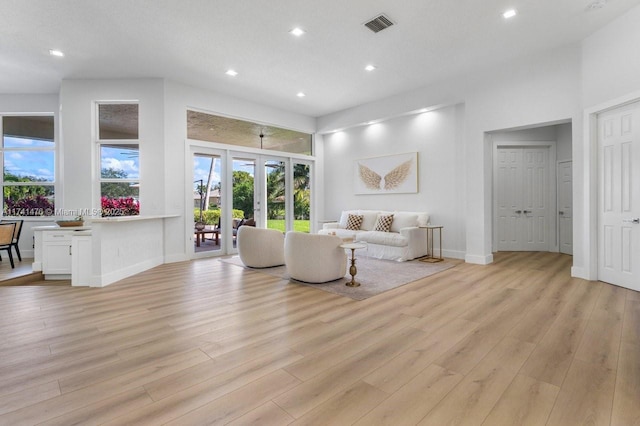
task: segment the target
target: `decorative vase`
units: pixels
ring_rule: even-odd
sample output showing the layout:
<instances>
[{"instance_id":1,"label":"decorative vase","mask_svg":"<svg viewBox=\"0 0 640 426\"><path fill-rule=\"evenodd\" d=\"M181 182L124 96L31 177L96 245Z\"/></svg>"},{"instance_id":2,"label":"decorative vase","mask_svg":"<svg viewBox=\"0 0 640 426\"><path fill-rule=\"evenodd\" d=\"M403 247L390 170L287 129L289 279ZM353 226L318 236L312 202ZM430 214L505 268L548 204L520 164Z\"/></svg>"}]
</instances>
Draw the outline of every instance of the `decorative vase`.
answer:
<instances>
[{"instance_id":1,"label":"decorative vase","mask_svg":"<svg viewBox=\"0 0 640 426\"><path fill-rule=\"evenodd\" d=\"M201 221L199 221L195 223L195 229L199 231L201 231L205 229L205 223Z\"/></svg>"}]
</instances>

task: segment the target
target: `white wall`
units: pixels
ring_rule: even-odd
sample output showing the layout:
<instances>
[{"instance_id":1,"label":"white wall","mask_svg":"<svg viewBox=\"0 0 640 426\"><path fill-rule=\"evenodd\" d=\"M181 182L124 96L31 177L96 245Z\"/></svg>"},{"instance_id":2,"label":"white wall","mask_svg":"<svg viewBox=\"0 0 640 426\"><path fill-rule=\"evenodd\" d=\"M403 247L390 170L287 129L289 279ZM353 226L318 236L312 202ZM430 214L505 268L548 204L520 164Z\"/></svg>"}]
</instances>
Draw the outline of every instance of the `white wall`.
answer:
<instances>
[{"instance_id":1,"label":"white wall","mask_svg":"<svg viewBox=\"0 0 640 426\"><path fill-rule=\"evenodd\" d=\"M166 261L178 261L186 259L187 245L193 244L191 234L186 234L185 210L185 192L192 184L185 182L187 159L185 159L185 146L187 137L186 114L188 108L206 111L212 113L311 133L315 133L315 119L304 115L279 110L248 101L173 82L167 81L165 85L164 154L165 152L164 171L166 181L165 190L165 213L182 215L180 219L166 221L165 230Z\"/></svg>"},{"instance_id":2,"label":"white wall","mask_svg":"<svg viewBox=\"0 0 640 426\"><path fill-rule=\"evenodd\" d=\"M572 160L573 156L572 151L572 123L567 123L555 126L556 133L557 149L557 161L565 161Z\"/></svg>"},{"instance_id":3,"label":"white wall","mask_svg":"<svg viewBox=\"0 0 640 426\"><path fill-rule=\"evenodd\" d=\"M578 255L587 261L579 265L574 262L573 275L588 279L597 279L597 162L597 142L595 121L598 112L614 107L618 104L640 100L640 57L637 53L637 48L640 43L640 6L636 7L582 41L582 67L583 75L582 88L584 112L584 138L576 142L574 137L574 213L578 202L585 221L578 226L574 223L574 258ZM585 184L576 188L576 180ZM577 151L582 152L580 156L575 155Z\"/></svg>"},{"instance_id":4,"label":"white wall","mask_svg":"<svg viewBox=\"0 0 640 426\"><path fill-rule=\"evenodd\" d=\"M570 122L564 124L538 127L520 130L490 132L491 140L499 142L508 142L513 141L517 142L528 141L556 141L556 153L557 161L572 160L572 126Z\"/></svg>"},{"instance_id":5,"label":"white wall","mask_svg":"<svg viewBox=\"0 0 640 426\"><path fill-rule=\"evenodd\" d=\"M514 128L570 120L574 123L581 123L580 104L580 50L578 46L570 46L535 57L528 57L517 63L512 63L497 67L485 76L485 80L478 83L467 98L467 115L466 150L468 207L467 214L467 261L486 264L492 260L491 250L492 230L492 146L485 133L493 130ZM573 138L580 136L574 133Z\"/></svg>"},{"instance_id":6,"label":"white wall","mask_svg":"<svg viewBox=\"0 0 640 426\"><path fill-rule=\"evenodd\" d=\"M95 144L96 123L93 106L95 101L137 101L139 106L140 190L141 215L164 214L164 189L165 175L162 165L165 158L163 125L164 115L164 93L163 81L159 79L132 79L130 80L63 80L60 95L61 115L61 156L65 162L62 169L63 191L63 204L59 206L67 210L100 208L99 190L95 183L100 169L98 153Z\"/></svg>"},{"instance_id":7,"label":"white wall","mask_svg":"<svg viewBox=\"0 0 640 426\"><path fill-rule=\"evenodd\" d=\"M640 44L640 6L636 6L627 13L615 20L584 40L582 44L582 53L583 81L582 88L585 108L598 104L623 96L631 92L640 91L640 56L637 51Z\"/></svg>"},{"instance_id":8,"label":"white wall","mask_svg":"<svg viewBox=\"0 0 640 426\"><path fill-rule=\"evenodd\" d=\"M93 105L95 101L135 101L139 102L140 186L141 215L180 214L180 218L165 219L164 224L165 260L186 260L186 245L192 236L185 234L185 164L186 111L188 107L262 123L313 133L316 128L315 119L304 115L282 111L255 103L184 85L157 79L122 79L118 80L63 80L59 95L0 95L0 112L55 112L59 149L58 180L65 183L56 191L57 209L72 210L99 208L100 204L96 182L99 169L99 157L94 143L96 126ZM21 239L24 243L23 255L32 255L32 234L30 226L26 226ZM321 200L322 188L318 184L315 195ZM51 219L46 223L36 220L33 226L51 224Z\"/></svg>"},{"instance_id":9,"label":"white wall","mask_svg":"<svg viewBox=\"0 0 640 426\"><path fill-rule=\"evenodd\" d=\"M486 132L573 121L573 143L581 137L580 127L582 120L580 106L580 46L569 46L536 56L527 57L511 63L480 65L466 76L452 77L448 81L323 117L318 118L319 132L353 125L386 116L396 116L420 108L464 101L464 129L461 138L463 142L457 153L457 162L461 164L466 180L455 188L464 196L464 214L465 244L460 245L466 250L466 261L484 264L492 261L491 247L492 237L492 154L491 139L487 137ZM350 160L325 155L326 167L330 161L351 169ZM387 139L385 148L373 147L375 152L395 150L398 139ZM328 198L334 187L330 181L325 181ZM438 191L444 193L451 188L443 188Z\"/></svg>"},{"instance_id":10,"label":"white wall","mask_svg":"<svg viewBox=\"0 0 640 426\"><path fill-rule=\"evenodd\" d=\"M445 256L463 258L465 250L464 227L464 164L460 161L463 147L460 136L463 131L463 105L447 107L424 113L396 118L375 124L357 127L324 136L324 185L326 189L324 219L337 219L343 209L364 209L426 211L431 215L431 223L444 225L443 240L443 252ZM354 195L354 163L357 159L418 151L418 193L408 194Z\"/></svg>"}]
</instances>

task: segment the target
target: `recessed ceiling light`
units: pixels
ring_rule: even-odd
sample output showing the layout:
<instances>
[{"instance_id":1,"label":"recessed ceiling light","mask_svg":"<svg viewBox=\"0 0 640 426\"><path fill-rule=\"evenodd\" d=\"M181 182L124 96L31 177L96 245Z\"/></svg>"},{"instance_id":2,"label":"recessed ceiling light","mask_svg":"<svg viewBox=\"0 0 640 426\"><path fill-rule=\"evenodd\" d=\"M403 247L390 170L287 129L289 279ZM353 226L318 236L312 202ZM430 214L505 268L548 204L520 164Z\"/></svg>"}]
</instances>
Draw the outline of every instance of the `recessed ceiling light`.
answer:
<instances>
[{"instance_id":1,"label":"recessed ceiling light","mask_svg":"<svg viewBox=\"0 0 640 426\"><path fill-rule=\"evenodd\" d=\"M289 31L290 33L291 34L298 37L306 33L305 32L305 31L298 27L294 28Z\"/></svg>"},{"instance_id":2,"label":"recessed ceiling light","mask_svg":"<svg viewBox=\"0 0 640 426\"><path fill-rule=\"evenodd\" d=\"M365 68L366 71L372 71L376 69L377 68L373 65L367 65Z\"/></svg>"},{"instance_id":3,"label":"recessed ceiling light","mask_svg":"<svg viewBox=\"0 0 640 426\"><path fill-rule=\"evenodd\" d=\"M501 15L506 19L508 19L513 17L517 15L517 11L513 9L511 9L506 11Z\"/></svg>"},{"instance_id":4,"label":"recessed ceiling light","mask_svg":"<svg viewBox=\"0 0 640 426\"><path fill-rule=\"evenodd\" d=\"M296 96L301 98L306 96L306 94L302 92L298 92Z\"/></svg>"},{"instance_id":5,"label":"recessed ceiling light","mask_svg":"<svg viewBox=\"0 0 640 426\"><path fill-rule=\"evenodd\" d=\"M230 69L228 70L227 70L225 74L229 75L230 76L234 77L238 75L238 72L234 71L236 70Z\"/></svg>"},{"instance_id":6,"label":"recessed ceiling light","mask_svg":"<svg viewBox=\"0 0 640 426\"><path fill-rule=\"evenodd\" d=\"M49 52L50 55L60 57L64 57L64 53L62 51L53 49L50 49Z\"/></svg>"}]
</instances>

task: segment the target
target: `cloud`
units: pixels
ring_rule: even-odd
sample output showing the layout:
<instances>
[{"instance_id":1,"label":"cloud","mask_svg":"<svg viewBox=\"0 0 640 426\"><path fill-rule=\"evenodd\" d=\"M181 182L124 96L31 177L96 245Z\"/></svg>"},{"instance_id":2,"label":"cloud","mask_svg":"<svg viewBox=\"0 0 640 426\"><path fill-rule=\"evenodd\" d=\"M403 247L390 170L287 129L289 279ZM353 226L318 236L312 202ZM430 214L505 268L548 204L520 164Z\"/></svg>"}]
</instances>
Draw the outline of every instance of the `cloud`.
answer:
<instances>
[{"instance_id":1,"label":"cloud","mask_svg":"<svg viewBox=\"0 0 640 426\"><path fill-rule=\"evenodd\" d=\"M193 167L194 181L202 179L205 186L209 177L209 173L211 165L211 158L207 157L202 157L194 156L193 161ZM218 159L213 166L215 166L212 175L212 185L214 185L220 181L220 160Z\"/></svg>"},{"instance_id":2,"label":"cloud","mask_svg":"<svg viewBox=\"0 0 640 426\"><path fill-rule=\"evenodd\" d=\"M5 157L7 157L12 159L19 160L24 158L22 154L18 152L10 151L9 151L5 153Z\"/></svg>"},{"instance_id":3,"label":"cloud","mask_svg":"<svg viewBox=\"0 0 640 426\"><path fill-rule=\"evenodd\" d=\"M7 137L5 141L5 146L17 147L22 146L26 147L33 146L35 145L35 141L31 139L12 137Z\"/></svg>"},{"instance_id":4,"label":"cloud","mask_svg":"<svg viewBox=\"0 0 640 426\"><path fill-rule=\"evenodd\" d=\"M110 157L102 158L101 167L104 169L109 169L109 168L126 172L129 178L135 178L139 177L139 170L138 166L134 160L121 160L114 158Z\"/></svg>"},{"instance_id":5,"label":"cloud","mask_svg":"<svg viewBox=\"0 0 640 426\"><path fill-rule=\"evenodd\" d=\"M194 180L198 180L202 179L204 184L206 185L209 176L209 169L196 168L195 170L194 168ZM220 174L214 171L212 175L212 181L214 184L220 181Z\"/></svg>"}]
</instances>

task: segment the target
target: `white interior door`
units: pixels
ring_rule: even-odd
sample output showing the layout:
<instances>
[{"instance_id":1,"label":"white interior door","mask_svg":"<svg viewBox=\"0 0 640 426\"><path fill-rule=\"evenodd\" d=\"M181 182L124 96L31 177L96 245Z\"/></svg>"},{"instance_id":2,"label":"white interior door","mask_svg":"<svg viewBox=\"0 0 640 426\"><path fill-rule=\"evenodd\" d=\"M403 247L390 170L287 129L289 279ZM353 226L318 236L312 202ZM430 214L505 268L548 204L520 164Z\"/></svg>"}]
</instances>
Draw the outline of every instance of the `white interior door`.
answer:
<instances>
[{"instance_id":1,"label":"white interior door","mask_svg":"<svg viewBox=\"0 0 640 426\"><path fill-rule=\"evenodd\" d=\"M522 160L523 148L502 148L498 150L497 161L497 179L496 186L497 208L498 250L503 251L517 251L522 250L521 237L521 233L520 229L522 220L521 190L522 186Z\"/></svg>"},{"instance_id":2,"label":"white interior door","mask_svg":"<svg viewBox=\"0 0 640 426\"><path fill-rule=\"evenodd\" d=\"M548 235L549 225L549 159L548 148L523 148L523 183L522 190L523 200L522 204L523 210L524 234L521 238L524 251L548 251L549 247Z\"/></svg>"},{"instance_id":3,"label":"white interior door","mask_svg":"<svg viewBox=\"0 0 640 426\"><path fill-rule=\"evenodd\" d=\"M496 196L497 200L497 250L502 251L549 251L549 147L504 147L497 150Z\"/></svg>"},{"instance_id":4,"label":"white interior door","mask_svg":"<svg viewBox=\"0 0 640 426\"><path fill-rule=\"evenodd\" d=\"M606 282L640 291L640 103L635 103L598 115L598 161L599 165L598 226L598 279Z\"/></svg>"},{"instance_id":5,"label":"white interior door","mask_svg":"<svg viewBox=\"0 0 640 426\"><path fill-rule=\"evenodd\" d=\"M558 185L557 189L558 195L558 199L559 251L562 253L572 255L573 251L572 242L573 234L572 229L573 225L572 216L572 161L563 161L558 163Z\"/></svg>"}]
</instances>

